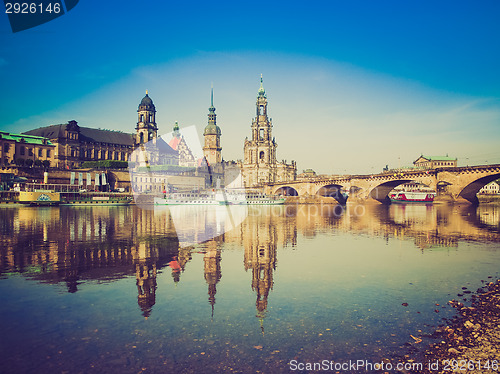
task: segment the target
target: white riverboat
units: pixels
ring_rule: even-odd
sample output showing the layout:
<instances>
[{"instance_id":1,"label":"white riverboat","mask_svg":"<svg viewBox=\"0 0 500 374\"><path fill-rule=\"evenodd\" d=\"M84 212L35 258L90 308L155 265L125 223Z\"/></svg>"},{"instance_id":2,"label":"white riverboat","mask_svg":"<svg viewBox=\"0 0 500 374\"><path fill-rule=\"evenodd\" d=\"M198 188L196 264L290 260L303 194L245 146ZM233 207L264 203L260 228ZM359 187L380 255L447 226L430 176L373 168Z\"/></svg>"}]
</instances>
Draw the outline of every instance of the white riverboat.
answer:
<instances>
[{"instance_id":1,"label":"white riverboat","mask_svg":"<svg viewBox=\"0 0 500 374\"><path fill-rule=\"evenodd\" d=\"M154 205L279 205L284 204L285 198L281 196L270 196L263 194L247 193L240 193L221 191L206 191L208 192L192 193L183 193L179 192L166 194L162 197L154 197Z\"/></svg>"},{"instance_id":2,"label":"white riverboat","mask_svg":"<svg viewBox=\"0 0 500 374\"><path fill-rule=\"evenodd\" d=\"M390 199L392 203L423 203L432 204L434 200L436 194L434 192L416 191L400 191L390 195Z\"/></svg>"}]
</instances>

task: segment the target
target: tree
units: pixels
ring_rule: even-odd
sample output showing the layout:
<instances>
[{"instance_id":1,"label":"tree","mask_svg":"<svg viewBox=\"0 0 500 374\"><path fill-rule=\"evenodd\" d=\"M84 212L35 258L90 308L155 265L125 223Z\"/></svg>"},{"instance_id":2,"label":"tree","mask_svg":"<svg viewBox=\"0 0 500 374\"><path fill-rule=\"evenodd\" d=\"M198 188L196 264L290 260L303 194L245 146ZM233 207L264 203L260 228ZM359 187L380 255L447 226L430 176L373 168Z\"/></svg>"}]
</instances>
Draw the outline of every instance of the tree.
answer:
<instances>
[{"instance_id":1,"label":"tree","mask_svg":"<svg viewBox=\"0 0 500 374\"><path fill-rule=\"evenodd\" d=\"M23 166L25 164L25 160L22 158L16 158L15 160L15 164L19 166Z\"/></svg>"},{"instance_id":2,"label":"tree","mask_svg":"<svg viewBox=\"0 0 500 374\"><path fill-rule=\"evenodd\" d=\"M41 160L38 159L34 161L34 166L37 167L41 167L43 165Z\"/></svg>"},{"instance_id":3,"label":"tree","mask_svg":"<svg viewBox=\"0 0 500 374\"><path fill-rule=\"evenodd\" d=\"M29 159L25 160L25 165L29 167L31 167L33 165L34 161L32 159Z\"/></svg>"},{"instance_id":4,"label":"tree","mask_svg":"<svg viewBox=\"0 0 500 374\"><path fill-rule=\"evenodd\" d=\"M50 161L48 160L44 160L43 159L42 164L44 168L49 168L50 166Z\"/></svg>"}]
</instances>

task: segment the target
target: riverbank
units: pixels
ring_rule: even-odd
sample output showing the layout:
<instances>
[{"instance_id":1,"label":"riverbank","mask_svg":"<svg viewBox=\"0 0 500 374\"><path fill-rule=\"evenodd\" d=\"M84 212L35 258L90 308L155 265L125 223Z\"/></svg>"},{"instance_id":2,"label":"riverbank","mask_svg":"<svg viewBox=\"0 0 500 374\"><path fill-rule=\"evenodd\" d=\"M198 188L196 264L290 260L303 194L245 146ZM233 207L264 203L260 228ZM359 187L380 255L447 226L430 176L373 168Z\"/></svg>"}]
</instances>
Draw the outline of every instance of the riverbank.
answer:
<instances>
[{"instance_id":1,"label":"riverbank","mask_svg":"<svg viewBox=\"0 0 500 374\"><path fill-rule=\"evenodd\" d=\"M416 357L411 354L405 356L406 361L412 359L416 362L424 363L424 370L414 370L411 374L441 374L453 372L481 373L498 372L500 368L500 279L493 282L485 281L485 286L479 289L468 298L468 307L460 301L453 299L449 301L450 305L456 309L456 314L452 319L448 320L436 330L432 337L439 341L431 345ZM464 291L465 295L471 292Z\"/></svg>"}]
</instances>

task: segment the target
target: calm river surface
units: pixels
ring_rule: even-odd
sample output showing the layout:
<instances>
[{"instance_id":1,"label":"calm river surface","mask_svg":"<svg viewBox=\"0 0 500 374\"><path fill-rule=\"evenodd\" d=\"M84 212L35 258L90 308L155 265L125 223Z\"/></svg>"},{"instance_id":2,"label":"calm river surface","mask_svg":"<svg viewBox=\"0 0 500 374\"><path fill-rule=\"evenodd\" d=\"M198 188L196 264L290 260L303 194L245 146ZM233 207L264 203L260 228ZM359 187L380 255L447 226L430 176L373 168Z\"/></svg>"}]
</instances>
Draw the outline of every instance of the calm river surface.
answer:
<instances>
[{"instance_id":1,"label":"calm river surface","mask_svg":"<svg viewBox=\"0 0 500 374\"><path fill-rule=\"evenodd\" d=\"M352 205L346 207L310 205L262 207L226 212L150 210L137 207L1 207L0 217L0 373L83 373L290 372L290 362L318 362L325 360L341 363L359 359L374 362L395 357L415 342L413 338L430 333L446 317L453 316L454 310L446 305L451 298L465 298L491 277L498 277L500 258L499 206Z\"/></svg>"}]
</instances>

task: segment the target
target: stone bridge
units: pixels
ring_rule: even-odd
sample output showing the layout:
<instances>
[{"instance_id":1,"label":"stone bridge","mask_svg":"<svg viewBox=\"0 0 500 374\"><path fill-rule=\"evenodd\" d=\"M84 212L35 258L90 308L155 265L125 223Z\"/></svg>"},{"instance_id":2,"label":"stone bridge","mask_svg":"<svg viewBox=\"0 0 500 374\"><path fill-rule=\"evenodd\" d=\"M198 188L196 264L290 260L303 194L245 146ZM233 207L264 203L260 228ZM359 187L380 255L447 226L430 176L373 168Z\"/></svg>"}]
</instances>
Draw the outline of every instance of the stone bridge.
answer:
<instances>
[{"instance_id":1,"label":"stone bridge","mask_svg":"<svg viewBox=\"0 0 500 374\"><path fill-rule=\"evenodd\" d=\"M310 178L289 182L271 183L263 186L265 192L269 194L280 194L292 196L312 196L316 195L335 198L339 203L343 204L347 201L341 192L348 192L350 198L361 200L374 199L382 203L390 202L388 195L390 191L399 185L410 182L417 182L423 184L436 191L439 197L451 199L455 201L463 198L474 204L478 204L477 192L488 183L500 178L500 164L487 165L460 167L439 168L428 170L414 170L368 175L353 175L325 178Z\"/></svg>"}]
</instances>

